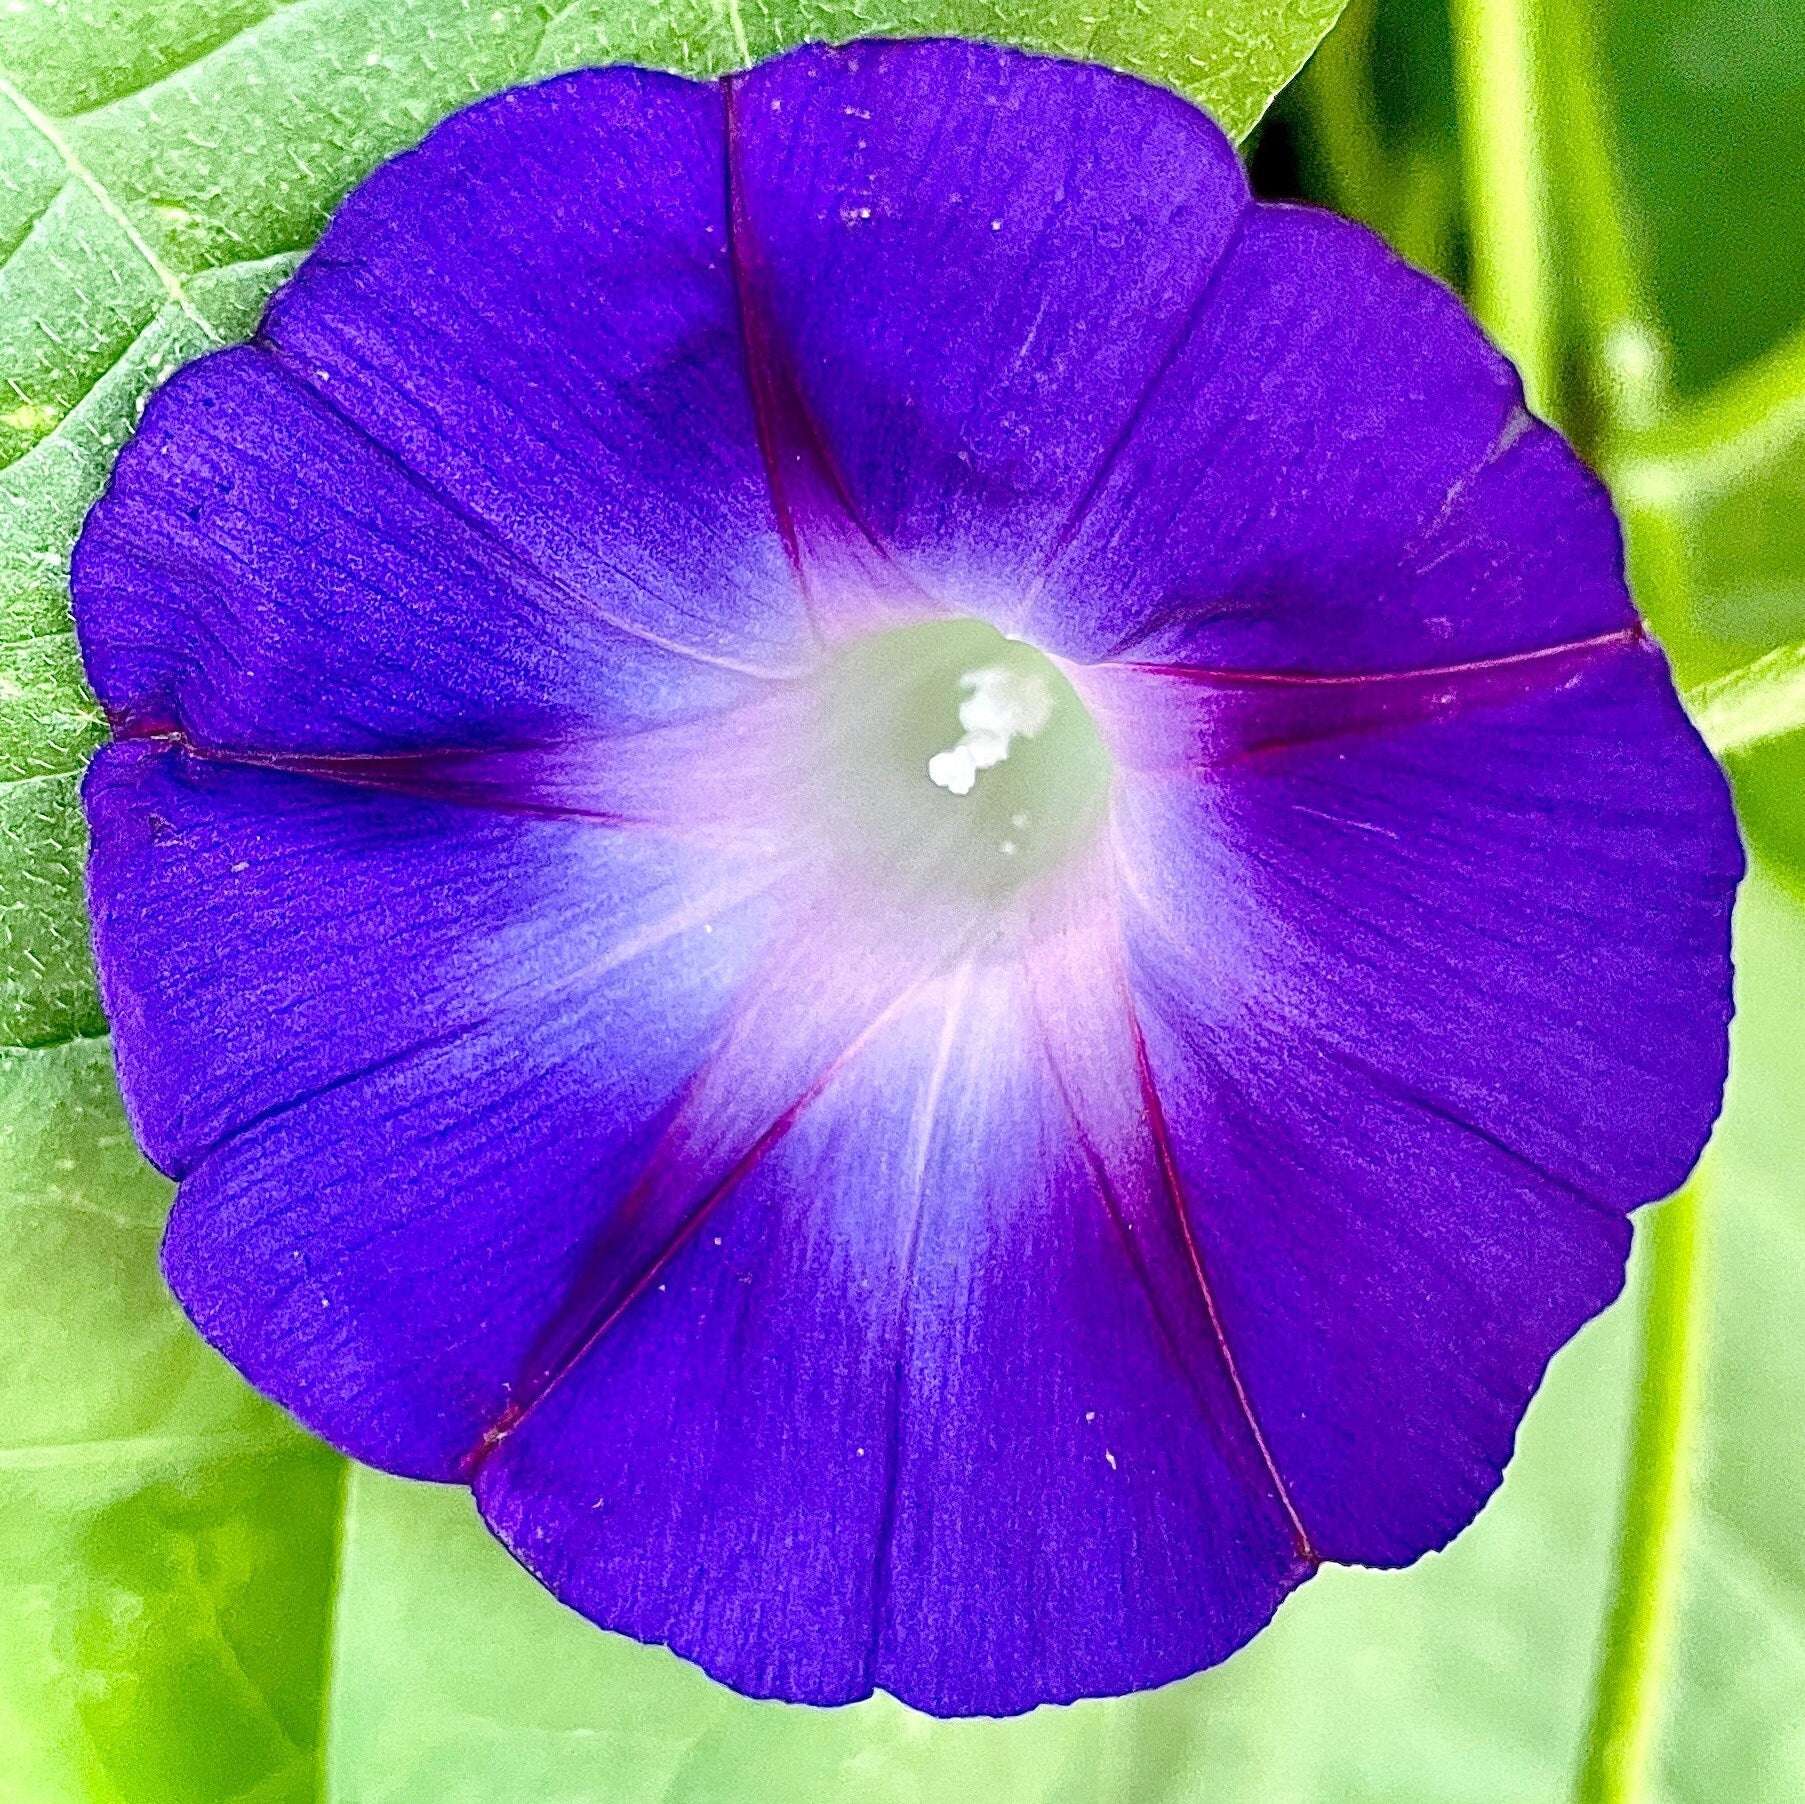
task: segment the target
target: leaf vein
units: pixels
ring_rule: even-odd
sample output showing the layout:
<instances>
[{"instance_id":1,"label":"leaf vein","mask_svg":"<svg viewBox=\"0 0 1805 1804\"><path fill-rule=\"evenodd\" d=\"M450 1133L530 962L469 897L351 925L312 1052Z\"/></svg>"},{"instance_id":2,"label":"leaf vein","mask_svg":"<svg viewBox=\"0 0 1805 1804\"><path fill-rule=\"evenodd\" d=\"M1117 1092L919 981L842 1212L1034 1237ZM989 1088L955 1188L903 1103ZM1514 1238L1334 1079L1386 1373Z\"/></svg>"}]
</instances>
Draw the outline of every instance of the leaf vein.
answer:
<instances>
[{"instance_id":1,"label":"leaf vein","mask_svg":"<svg viewBox=\"0 0 1805 1804\"><path fill-rule=\"evenodd\" d=\"M215 343L221 342L220 334L189 298L180 276L161 260L118 201L80 158L74 147L57 126L57 122L35 105L6 73L0 69L0 95L10 102L61 160L71 176L82 185L140 255L174 303Z\"/></svg>"}]
</instances>

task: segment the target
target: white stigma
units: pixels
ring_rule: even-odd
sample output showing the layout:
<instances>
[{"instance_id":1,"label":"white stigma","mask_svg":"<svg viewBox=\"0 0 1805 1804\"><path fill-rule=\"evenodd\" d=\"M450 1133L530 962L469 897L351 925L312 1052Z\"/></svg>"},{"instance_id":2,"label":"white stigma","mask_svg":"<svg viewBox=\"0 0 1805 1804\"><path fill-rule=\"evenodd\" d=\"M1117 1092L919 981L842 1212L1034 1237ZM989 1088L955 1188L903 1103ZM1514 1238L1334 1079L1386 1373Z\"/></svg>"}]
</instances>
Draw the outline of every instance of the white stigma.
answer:
<instances>
[{"instance_id":1,"label":"white stigma","mask_svg":"<svg viewBox=\"0 0 1805 1804\"><path fill-rule=\"evenodd\" d=\"M957 711L963 733L956 745L929 758L926 771L934 784L960 796L971 793L978 773L1004 762L1014 738L1033 738L1047 725L1053 710L1053 695L1047 682L1040 675L1019 673L999 665L968 672L960 678L960 687L970 692Z\"/></svg>"}]
</instances>

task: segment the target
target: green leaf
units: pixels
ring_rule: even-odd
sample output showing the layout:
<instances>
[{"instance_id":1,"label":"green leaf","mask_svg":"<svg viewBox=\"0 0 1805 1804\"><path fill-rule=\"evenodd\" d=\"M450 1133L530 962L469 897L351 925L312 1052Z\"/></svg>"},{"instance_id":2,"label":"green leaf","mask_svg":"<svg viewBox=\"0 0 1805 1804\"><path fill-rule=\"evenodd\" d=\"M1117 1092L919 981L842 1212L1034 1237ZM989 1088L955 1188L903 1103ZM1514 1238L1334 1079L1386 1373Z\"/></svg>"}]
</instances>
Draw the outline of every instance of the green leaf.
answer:
<instances>
[{"instance_id":1,"label":"green leaf","mask_svg":"<svg viewBox=\"0 0 1805 1804\"><path fill-rule=\"evenodd\" d=\"M1140 74L1189 94L1204 104L1233 136L1243 137L1332 24L1345 0L1294 0L1282 7L1238 0L1206 9L1105 0L1092 4L1042 0L700 0L638 8L615 0L578 0L557 15L535 60L536 72L613 59L646 61L695 73L714 73L813 39L836 41L872 35L947 35L996 41L1103 63Z\"/></svg>"},{"instance_id":2,"label":"green leaf","mask_svg":"<svg viewBox=\"0 0 1805 1804\"><path fill-rule=\"evenodd\" d=\"M77 799L78 775L105 728L81 672L69 615L68 561L76 533L151 388L189 356L249 329L267 292L294 266L294 257L279 256L203 271L185 283L180 304L145 278L146 314L112 362L84 392L39 386L36 405L57 423L0 471L0 1047L48 1044L102 1029L80 892L85 836ZM0 392L25 393L16 362L8 372L5 340L26 344L28 325L78 344L93 321L78 312L46 328L44 286L56 287L80 250L47 239L42 251L55 279L33 284L36 234L67 218L110 221L74 203L62 214L67 187L0 271ZM118 298L114 278L143 274L137 252L114 241L124 271L77 263L80 279Z\"/></svg>"},{"instance_id":3,"label":"green leaf","mask_svg":"<svg viewBox=\"0 0 1805 1804\"><path fill-rule=\"evenodd\" d=\"M137 1157L120 1112L106 1040L77 1039L55 1047L0 1055L0 1521L0 1797L10 1804L142 1804L148 1800L302 1799L315 1795L321 1664L342 1462L300 1434L199 1342L162 1288L155 1253L170 1188Z\"/></svg>"},{"instance_id":4,"label":"green leaf","mask_svg":"<svg viewBox=\"0 0 1805 1804\"><path fill-rule=\"evenodd\" d=\"M383 1544L362 1498L413 1494L360 1476L358 1509L341 1511L345 1466L254 1396L198 1343L162 1290L154 1254L168 1188L133 1153L113 1085L81 906L80 770L105 731L73 647L66 583L71 545L148 393L186 358L243 336L349 187L456 107L498 87L591 62L622 60L713 73L808 38L944 31L1110 61L1187 91L1242 134L1331 23L1341 0L1165 9L1131 0L587 0L21 0L0 9L0 1202L7 1230L0 1286L0 1801L22 1804L320 1797L328 1623L341 1546L368 1580ZM493 1719L490 1798L537 1769L532 1711L578 1694L553 1655L581 1674L598 1638L573 1623L540 1641L552 1605L502 1562L522 1615L495 1628L526 1665L501 1677L519 1715L470 1700ZM330 1746L350 1746L383 1704L367 1686L400 1688L454 1651L416 1608L417 1640L383 1642L379 1617L361 1610L336 1639L365 1662L334 1668ZM742 1707L666 1660L614 1707L625 1739L650 1736L686 1685L697 1719ZM456 1614L447 1574L498 1556L471 1533L439 1550L435 1524L464 1505L436 1496L409 1557L430 1570L423 1597ZM580 1793L613 1783L592 1735L573 1744ZM419 1707L429 1717L461 1706L429 1684Z\"/></svg>"}]
</instances>

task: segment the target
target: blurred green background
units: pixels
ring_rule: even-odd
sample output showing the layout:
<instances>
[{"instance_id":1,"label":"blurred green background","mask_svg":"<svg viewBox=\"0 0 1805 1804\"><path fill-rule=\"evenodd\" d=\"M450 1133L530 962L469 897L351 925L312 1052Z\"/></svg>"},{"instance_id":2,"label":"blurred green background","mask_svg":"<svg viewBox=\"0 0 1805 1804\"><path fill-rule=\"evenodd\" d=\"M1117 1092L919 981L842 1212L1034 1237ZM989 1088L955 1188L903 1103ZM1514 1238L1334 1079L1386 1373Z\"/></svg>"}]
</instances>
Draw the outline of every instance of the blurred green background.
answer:
<instances>
[{"instance_id":1,"label":"blurred green background","mask_svg":"<svg viewBox=\"0 0 1805 1804\"><path fill-rule=\"evenodd\" d=\"M0 1802L502 1804L1104 1800L1150 1804L1671 1800L1678 1804L1794 1804L1805 1788L1805 780L1804 683L1782 650L1805 640L1805 0L1355 0L1315 56L1336 0L920 0L508 0L0 0ZM1701 1180L1640 1239L1632 1292L1557 1359L1500 1496L1453 1548L1400 1575L1330 1571L1285 1606L1272 1630L1225 1666L1154 1694L994 1722L932 1723L882 1698L836 1713L745 1702L665 1654L593 1632L541 1593L478 1528L466 1496L350 1470L251 1393L193 1337L163 1292L154 1256L168 1189L134 1153L118 1109L80 905L79 770L102 731L68 632L67 550L147 392L181 360L241 334L359 176L475 94L569 65L620 58L712 73L808 36L953 31L1107 60L1186 89L1246 140L1257 185L1352 212L1472 297L1554 416L1612 481L1627 521L1637 593L1690 689L1775 652L1736 708L1698 704L1729 762L1755 861L1738 918L1739 1015L1730 1106Z\"/></svg>"}]
</instances>

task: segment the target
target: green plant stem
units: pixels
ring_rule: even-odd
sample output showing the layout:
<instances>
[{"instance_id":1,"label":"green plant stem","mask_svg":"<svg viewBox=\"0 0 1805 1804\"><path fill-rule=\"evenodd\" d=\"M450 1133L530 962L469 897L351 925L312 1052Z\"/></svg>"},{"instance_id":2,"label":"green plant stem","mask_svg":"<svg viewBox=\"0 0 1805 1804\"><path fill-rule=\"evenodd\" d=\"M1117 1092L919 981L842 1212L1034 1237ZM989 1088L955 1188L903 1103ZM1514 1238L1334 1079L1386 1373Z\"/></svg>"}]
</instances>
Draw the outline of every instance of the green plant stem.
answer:
<instances>
[{"instance_id":1,"label":"green plant stem","mask_svg":"<svg viewBox=\"0 0 1805 1804\"><path fill-rule=\"evenodd\" d=\"M1616 457L1609 475L1621 499L1667 508L1710 505L1755 480L1805 443L1805 328L1800 330L1696 400L1666 407L1654 429L1638 434Z\"/></svg>"},{"instance_id":2,"label":"green plant stem","mask_svg":"<svg viewBox=\"0 0 1805 1804\"><path fill-rule=\"evenodd\" d=\"M1546 37L1559 51L1548 56L1543 73L1549 118L1559 122L1548 147L1562 214L1559 236L1563 261L1572 270L1575 300L1597 384L1606 439L1618 439L1654 425L1667 403L1668 363L1666 342L1651 307L1616 151L1591 0L1538 0Z\"/></svg>"},{"instance_id":3,"label":"green plant stem","mask_svg":"<svg viewBox=\"0 0 1805 1804\"><path fill-rule=\"evenodd\" d=\"M1713 752L1722 758L1805 729L1805 642L1776 648L1750 664L1688 693L1685 700L1702 737Z\"/></svg>"},{"instance_id":4,"label":"green plant stem","mask_svg":"<svg viewBox=\"0 0 1805 1804\"><path fill-rule=\"evenodd\" d=\"M1406 150L1394 180L1393 201L1387 212L1387 236L1404 259L1453 285L1455 278L1452 240L1455 217L1458 207L1457 176L1450 163L1420 144Z\"/></svg>"},{"instance_id":5,"label":"green plant stem","mask_svg":"<svg viewBox=\"0 0 1805 1804\"><path fill-rule=\"evenodd\" d=\"M1310 128L1330 197L1338 210L1384 231L1392 185L1389 161L1379 132L1369 70L1376 0L1350 0L1339 20L1306 65L1298 85L1308 110Z\"/></svg>"},{"instance_id":6,"label":"green plant stem","mask_svg":"<svg viewBox=\"0 0 1805 1804\"><path fill-rule=\"evenodd\" d=\"M1678 1558L1683 1543L1699 1383L1699 1349L1703 1297L1701 1217L1707 1183L1701 1173L1656 1211L1645 1230L1649 1240L1644 1280L1641 1373L1619 1536L1615 1582L1581 1771L1575 1789L1576 1804L1637 1804L1644 1799L1677 1600Z\"/></svg>"},{"instance_id":7,"label":"green plant stem","mask_svg":"<svg viewBox=\"0 0 1805 1804\"><path fill-rule=\"evenodd\" d=\"M1304 68L1297 85L1309 125L1305 143L1318 181L1337 210L1379 231L1407 261L1449 282L1453 277L1452 228L1456 204L1454 171L1440 155L1421 143L1391 150L1381 127L1373 80L1377 0L1350 0L1337 24Z\"/></svg>"},{"instance_id":8,"label":"green plant stem","mask_svg":"<svg viewBox=\"0 0 1805 1804\"><path fill-rule=\"evenodd\" d=\"M1531 407L1547 415L1557 405L1546 221L1546 182L1537 63L1541 33L1535 0L1450 0L1455 80L1472 269L1471 296L1476 313L1501 348L1517 363Z\"/></svg>"},{"instance_id":9,"label":"green plant stem","mask_svg":"<svg viewBox=\"0 0 1805 1804\"><path fill-rule=\"evenodd\" d=\"M1589 0L1450 0L1477 309L1521 366L1530 401L1552 402L1554 311L1550 289L1550 225L1559 206L1561 259L1597 399L1599 450L1610 467L1669 410L1664 341L1652 315L1610 134ZM1574 1796L1577 1804L1643 1804L1661 1712L1677 1594L1699 1393L1700 1323L1704 1301L1700 1223L1709 1181L1703 1169L1648 1220L1641 1297L1641 1354L1610 1601ZM1644 506L1635 519L1634 560L1639 600L1663 630L1685 628L1690 574L1680 520L1670 510ZM1542 45L1561 52L1541 66Z\"/></svg>"}]
</instances>

